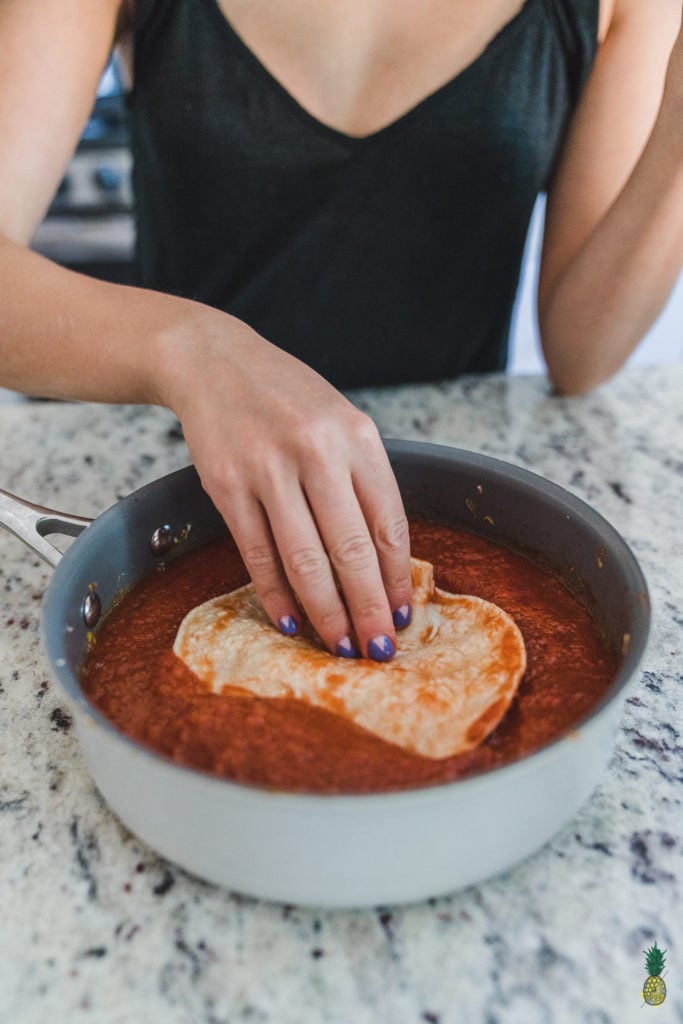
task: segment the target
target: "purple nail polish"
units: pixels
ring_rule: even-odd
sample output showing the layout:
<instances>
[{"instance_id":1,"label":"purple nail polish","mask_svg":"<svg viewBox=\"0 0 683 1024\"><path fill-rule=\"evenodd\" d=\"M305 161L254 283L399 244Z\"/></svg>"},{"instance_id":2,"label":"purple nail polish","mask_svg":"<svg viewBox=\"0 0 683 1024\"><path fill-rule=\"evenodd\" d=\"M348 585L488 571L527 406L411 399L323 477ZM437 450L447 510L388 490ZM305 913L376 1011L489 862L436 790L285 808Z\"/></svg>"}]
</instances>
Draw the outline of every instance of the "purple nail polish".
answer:
<instances>
[{"instance_id":1,"label":"purple nail polish","mask_svg":"<svg viewBox=\"0 0 683 1024\"><path fill-rule=\"evenodd\" d=\"M346 658L358 658L358 653L351 640L347 635L337 644L336 651L338 656Z\"/></svg>"},{"instance_id":2,"label":"purple nail polish","mask_svg":"<svg viewBox=\"0 0 683 1024\"><path fill-rule=\"evenodd\" d=\"M368 645L368 655L372 660L379 661L386 661L394 655L395 651L395 647L391 639L387 635L382 635L372 639Z\"/></svg>"},{"instance_id":3,"label":"purple nail polish","mask_svg":"<svg viewBox=\"0 0 683 1024\"><path fill-rule=\"evenodd\" d=\"M298 627L296 622L292 616L287 615L280 618L278 624L280 631L285 635L290 636L296 634L298 630Z\"/></svg>"},{"instance_id":4,"label":"purple nail polish","mask_svg":"<svg viewBox=\"0 0 683 1024\"><path fill-rule=\"evenodd\" d=\"M412 608L410 604L404 604L394 611L392 616L395 627L399 629L407 627L410 623L412 619Z\"/></svg>"}]
</instances>

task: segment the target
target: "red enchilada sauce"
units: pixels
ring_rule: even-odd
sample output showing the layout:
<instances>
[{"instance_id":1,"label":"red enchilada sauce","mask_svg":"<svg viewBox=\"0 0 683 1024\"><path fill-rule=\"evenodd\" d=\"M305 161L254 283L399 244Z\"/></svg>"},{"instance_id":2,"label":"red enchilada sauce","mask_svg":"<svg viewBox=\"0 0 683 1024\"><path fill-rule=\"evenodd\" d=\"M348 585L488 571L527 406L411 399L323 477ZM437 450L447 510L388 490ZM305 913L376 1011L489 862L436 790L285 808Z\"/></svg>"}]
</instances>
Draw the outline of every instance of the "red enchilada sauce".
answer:
<instances>
[{"instance_id":1,"label":"red enchilada sauce","mask_svg":"<svg viewBox=\"0 0 683 1024\"><path fill-rule=\"evenodd\" d=\"M226 778L281 790L327 793L378 792L424 786L460 778L517 760L567 731L600 700L614 675L615 662L585 606L554 576L523 555L466 532L425 522L411 523L412 554L434 564L436 585L450 592L475 595L499 605L515 619L524 637L529 662L515 699L500 724L479 748L441 761L422 758L386 742L339 716L290 698L265 699L250 695L215 695L171 651L182 617L194 606L244 584L249 579L234 545L228 539L211 543L182 556L137 584L105 619L83 669L83 686L91 701L126 734L177 761Z\"/></svg>"}]
</instances>

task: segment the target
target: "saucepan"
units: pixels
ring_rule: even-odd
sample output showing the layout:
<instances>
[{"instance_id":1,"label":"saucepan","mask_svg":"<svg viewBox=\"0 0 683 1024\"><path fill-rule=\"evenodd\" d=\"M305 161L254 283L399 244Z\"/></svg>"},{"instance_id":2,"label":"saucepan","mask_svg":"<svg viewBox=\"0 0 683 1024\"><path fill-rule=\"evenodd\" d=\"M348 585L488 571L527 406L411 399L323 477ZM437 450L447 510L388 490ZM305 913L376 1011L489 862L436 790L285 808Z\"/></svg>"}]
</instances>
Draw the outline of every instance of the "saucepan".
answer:
<instances>
[{"instance_id":1,"label":"saucepan","mask_svg":"<svg viewBox=\"0 0 683 1024\"><path fill-rule=\"evenodd\" d=\"M278 901L333 907L353 907L410 902L458 890L509 868L539 849L573 817L600 781L613 746L627 684L634 676L646 646L651 616L646 583L635 557L617 531L586 503L538 475L482 455L425 443L386 441L386 446L408 513L465 528L525 551L583 581L584 595L618 661L615 678L598 706L558 739L514 763L454 782L387 794L317 795L272 791L228 781L179 765L125 736L90 703L80 687L79 672L92 630L125 591L162 562L224 532L225 526L191 466L156 481L131 494L91 522L42 508L0 492L0 521L55 568L43 601L43 639L52 670L71 704L82 752L97 787L120 820L147 845L193 874L248 895ZM63 557L46 538L55 532L77 536Z\"/></svg>"}]
</instances>

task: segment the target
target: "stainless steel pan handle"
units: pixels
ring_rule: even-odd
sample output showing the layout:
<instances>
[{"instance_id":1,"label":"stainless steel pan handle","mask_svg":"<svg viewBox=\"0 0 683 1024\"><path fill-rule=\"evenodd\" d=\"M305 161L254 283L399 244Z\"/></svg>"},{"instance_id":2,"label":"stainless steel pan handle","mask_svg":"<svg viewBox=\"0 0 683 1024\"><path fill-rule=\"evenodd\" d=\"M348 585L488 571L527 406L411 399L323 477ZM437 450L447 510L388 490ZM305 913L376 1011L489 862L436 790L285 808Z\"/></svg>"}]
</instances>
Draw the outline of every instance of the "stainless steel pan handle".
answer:
<instances>
[{"instance_id":1,"label":"stainless steel pan handle","mask_svg":"<svg viewBox=\"0 0 683 1024\"><path fill-rule=\"evenodd\" d=\"M62 558L62 553L45 538L50 534L59 534L76 537L93 521L91 519L70 515L34 504L9 493L0 488L0 525L14 535L54 568Z\"/></svg>"}]
</instances>

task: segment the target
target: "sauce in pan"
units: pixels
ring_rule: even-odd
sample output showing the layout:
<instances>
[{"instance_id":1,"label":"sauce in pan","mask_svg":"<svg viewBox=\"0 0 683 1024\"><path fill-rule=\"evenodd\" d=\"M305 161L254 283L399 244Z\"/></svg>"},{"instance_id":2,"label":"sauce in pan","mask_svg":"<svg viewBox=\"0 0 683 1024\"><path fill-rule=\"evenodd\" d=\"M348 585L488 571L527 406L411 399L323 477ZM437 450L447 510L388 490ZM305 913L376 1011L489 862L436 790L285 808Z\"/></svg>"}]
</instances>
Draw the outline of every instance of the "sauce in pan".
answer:
<instances>
[{"instance_id":1,"label":"sauce in pan","mask_svg":"<svg viewBox=\"0 0 683 1024\"><path fill-rule=\"evenodd\" d=\"M106 617L83 668L83 687L90 700L127 735L181 763L233 780L280 790L331 793L378 792L419 787L454 780L515 761L562 735L598 703L614 677L616 664L588 611L560 580L523 555L467 532L417 520L411 524L412 554L434 564L436 585L450 592L475 595L499 605L515 619L524 637L528 662L518 693L500 724L476 750L441 760L425 759L386 742L333 713L290 699L265 699L249 695L217 695L209 691L171 651L177 630L185 614L199 603L243 585L249 579L236 549L229 539L213 542L186 554L139 582Z\"/></svg>"}]
</instances>

